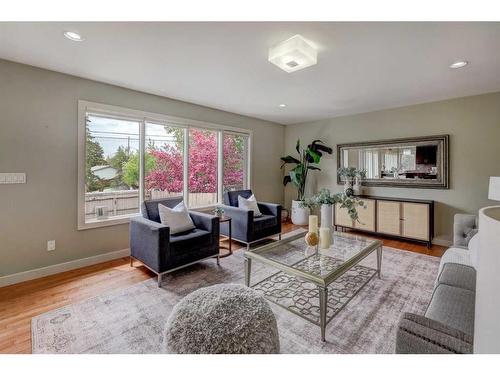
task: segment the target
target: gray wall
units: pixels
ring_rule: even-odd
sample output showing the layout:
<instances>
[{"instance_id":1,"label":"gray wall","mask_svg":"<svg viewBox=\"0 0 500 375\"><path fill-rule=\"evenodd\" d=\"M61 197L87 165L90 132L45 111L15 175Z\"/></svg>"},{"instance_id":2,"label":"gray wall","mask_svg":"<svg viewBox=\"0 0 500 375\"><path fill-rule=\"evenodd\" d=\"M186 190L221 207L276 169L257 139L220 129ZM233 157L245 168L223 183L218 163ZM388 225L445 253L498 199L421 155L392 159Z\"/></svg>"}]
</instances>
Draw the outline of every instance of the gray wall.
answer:
<instances>
[{"instance_id":1,"label":"gray wall","mask_svg":"<svg viewBox=\"0 0 500 375\"><path fill-rule=\"evenodd\" d=\"M330 119L316 122L287 126L285 148L288 153L293 153L295 143L298 137L305 144L314 139L320 139L335 148L337 144L342 143L427 135L450 134L450 171L451 188L447 190L395 188L376 188L364 189L370 194L393 197L406 197L436 200L435 221L435 234L438 239L451 241L453 216L457 212L477 213L478 209L491 204L487 197L489 176L500 176L500 93L495 93L374 112ZM336 184L336 154L331 157L324 158L321 163L322 172L316 173L310 182L308 193L324 186L339 192L343 187ZM287 187L285 195L286 206L290 206L290 201L295 198L295 191Z\"/></svg>"},{"instance_id":2,"label":"gray wall","mask_svg":"<svg viewBox=\"0 0 500 375\"><path fill-rule=\"evenodd\" d=\"M6 61L0 59L0 172L27 172L27 185L0 185L0 276L37 268L123 249L128 247L128 224L82 231L77 231L77 105L79 99L244 128L254 130L253 187L258 199L276 202L283 202L283 192L279 170L284 144L284 127L277 124L109 85ZM57 247L55 252L46 252L46 241L55 238Z\"/></svg>"}]
</instances>

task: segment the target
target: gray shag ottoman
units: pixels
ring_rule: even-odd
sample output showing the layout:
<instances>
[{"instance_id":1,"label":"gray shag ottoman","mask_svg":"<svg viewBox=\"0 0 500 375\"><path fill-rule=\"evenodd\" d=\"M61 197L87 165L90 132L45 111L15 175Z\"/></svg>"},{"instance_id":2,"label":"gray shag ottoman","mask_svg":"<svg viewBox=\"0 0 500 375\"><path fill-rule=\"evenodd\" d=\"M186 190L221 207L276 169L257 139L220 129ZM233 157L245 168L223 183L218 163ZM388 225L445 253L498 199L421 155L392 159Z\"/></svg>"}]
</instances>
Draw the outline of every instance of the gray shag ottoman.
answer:
<instances>
[{"instance_id":1,"label":"gray shag ottoman","mask_svg":"<svg viewBox=\"0 0 500 375\"><path fill-rule=\"evenodd\" d=\"M166 324L164 340L167 353L183 353L258 354L279 353L279 339L276 319L267 301L247 286L232 284L221 284L200 289L184 297L174 308Z\"/></svg>"}]
</instances>

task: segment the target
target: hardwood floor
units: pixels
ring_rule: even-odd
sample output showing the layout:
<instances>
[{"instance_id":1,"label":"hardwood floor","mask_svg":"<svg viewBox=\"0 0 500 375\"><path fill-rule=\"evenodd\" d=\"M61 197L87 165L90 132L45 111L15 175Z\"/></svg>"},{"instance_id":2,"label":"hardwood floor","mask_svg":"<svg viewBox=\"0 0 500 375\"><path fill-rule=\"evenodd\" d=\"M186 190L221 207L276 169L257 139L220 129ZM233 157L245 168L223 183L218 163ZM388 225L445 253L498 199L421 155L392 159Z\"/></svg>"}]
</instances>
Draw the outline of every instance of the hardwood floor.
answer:
<instances>
[{"instance_id":1,"label":"hardwood floor","mask_svg":"<svg viewBox=\"0 0 500 375\"><path fill-rule=\"evenodd\" d=\"M0 353L31 353L31 330L30 326L31 318L42 313L101 294L119 288L134 284L156 276L137 261L132 269L129 263L129 258L127 257L54 275L9 286L0 288ZM424 245L388 239L383 239L384 245L391 247L440 257L447 248L440 246L433 246L429 249ZM283 229L284 234L300 227L290 224L284 224ZM233 250L237 251L243 247L239 243L233 242Z\"/></svg>"}]
</instances>

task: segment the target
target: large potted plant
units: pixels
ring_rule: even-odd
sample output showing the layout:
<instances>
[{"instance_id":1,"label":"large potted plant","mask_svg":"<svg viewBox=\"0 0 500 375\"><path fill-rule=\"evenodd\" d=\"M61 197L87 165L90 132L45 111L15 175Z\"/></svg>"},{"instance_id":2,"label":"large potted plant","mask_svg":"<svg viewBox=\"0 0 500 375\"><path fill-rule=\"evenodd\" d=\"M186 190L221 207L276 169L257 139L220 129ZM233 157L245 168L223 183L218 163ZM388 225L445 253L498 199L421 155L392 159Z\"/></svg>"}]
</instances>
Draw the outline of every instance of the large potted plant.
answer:
<instances>
[{"instance_id":1,"label":"large potted plant","mask_svg":"<svg viewBox=\"0 0 500 375\"><path fill-rule=\"evenodd\" d=\"M309 171L320 170L319 165L323 153L332 154L332 148L328 147L320 140L315 140L305 148L301 148L300 140L297 140L295 149L298 155L297 158L291 155L280 157L283 162L281 168L288 164L292 164L293 168L284 176L283 182L284 186L290 183L297 188L297 199L292 201L292 222L297 225L306 225L308 222L308 217L310 213L310 208L301 204L305 198L305 193L306 183Z\"/></svg>"}]
</instances>

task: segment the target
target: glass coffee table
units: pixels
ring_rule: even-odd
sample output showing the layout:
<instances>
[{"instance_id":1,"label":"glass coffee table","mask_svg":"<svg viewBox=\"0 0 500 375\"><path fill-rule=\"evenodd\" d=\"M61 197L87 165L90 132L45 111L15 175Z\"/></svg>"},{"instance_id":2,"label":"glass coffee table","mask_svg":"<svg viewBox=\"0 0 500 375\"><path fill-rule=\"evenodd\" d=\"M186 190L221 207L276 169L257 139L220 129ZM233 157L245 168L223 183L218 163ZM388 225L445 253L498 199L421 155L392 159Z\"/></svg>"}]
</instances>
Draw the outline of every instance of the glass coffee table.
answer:
<instances>
[{"instance_id":1,"label":"glass coffee table","mask_svg":"<svg viewBox=\"0 0 500 375\"><path fill-rule=\"evenodd\" d=\"M245 283L264 295L268 300L278 305L320 327L321 333L321 340L325 342L325 332L326 326L343 307L377 274L380 279L382 256L382 241L346 233L332 232L332 245L327 249L320 249L307 246L304 239L306 233L304 232L245 252ZM251 286L251 274L253 261L265 264L273 270L272 274ZM372 253L376 254L377 269L359 263Z\"/></svg>"}]
</instances>

